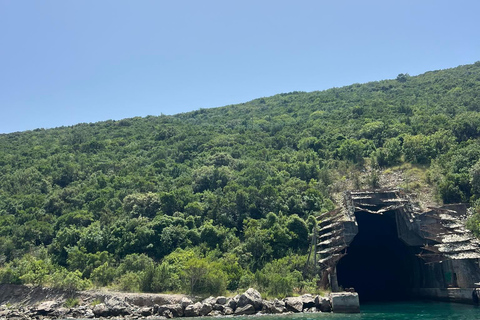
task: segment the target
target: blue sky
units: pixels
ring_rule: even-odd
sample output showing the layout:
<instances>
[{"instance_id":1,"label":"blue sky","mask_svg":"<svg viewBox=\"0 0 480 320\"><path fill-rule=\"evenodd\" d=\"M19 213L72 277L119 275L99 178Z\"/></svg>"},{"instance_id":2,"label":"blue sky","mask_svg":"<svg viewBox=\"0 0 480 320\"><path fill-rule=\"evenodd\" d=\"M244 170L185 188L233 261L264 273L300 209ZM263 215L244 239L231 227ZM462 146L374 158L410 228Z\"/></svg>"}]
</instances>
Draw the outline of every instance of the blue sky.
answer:
<instances>
[{"instance_id":1,"label":"blue sky","mask_svg":"<svg viewBox=\"0 0 480 320\"><path fill-rule=\"evenodd\" d=\"M415 75L432 70L454 67L480 60L480 1L405 0L401 1L285 1L279 0L203 1L130 1L116 0L38 1L0 0L0 133L11 132L138 116L170 114L243 102L284 92L321 90L356 83L395 78L400 72Z\"/></svg>"}]
</instances>

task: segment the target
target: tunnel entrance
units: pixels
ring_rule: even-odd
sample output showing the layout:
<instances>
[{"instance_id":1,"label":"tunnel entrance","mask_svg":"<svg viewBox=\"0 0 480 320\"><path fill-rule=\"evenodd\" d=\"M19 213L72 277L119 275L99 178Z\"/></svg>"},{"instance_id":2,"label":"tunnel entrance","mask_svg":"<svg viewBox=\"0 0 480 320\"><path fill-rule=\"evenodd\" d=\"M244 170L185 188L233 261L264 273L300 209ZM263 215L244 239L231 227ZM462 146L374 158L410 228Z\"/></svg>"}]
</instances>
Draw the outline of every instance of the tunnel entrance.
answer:
<instances>
[{"instance_id":1,"label":"tunnel entrance","mask_svg":"<svg viewBox=\"0 0 480 320\"><path fill-rule=\"evenodd\" d=\"M357 211L355 215L358 225L358 233L347 249L347 254L337 263L337 274L338 284L344 288L354 288L362 302L371 301L406 300L411 296L411 290L414 286L415 276L415 270L418 258L415 256L416 248L407 246L398 238L395 211L388 211L382 214L372 214L367 212Z\"/></svg>"}]
</instances>

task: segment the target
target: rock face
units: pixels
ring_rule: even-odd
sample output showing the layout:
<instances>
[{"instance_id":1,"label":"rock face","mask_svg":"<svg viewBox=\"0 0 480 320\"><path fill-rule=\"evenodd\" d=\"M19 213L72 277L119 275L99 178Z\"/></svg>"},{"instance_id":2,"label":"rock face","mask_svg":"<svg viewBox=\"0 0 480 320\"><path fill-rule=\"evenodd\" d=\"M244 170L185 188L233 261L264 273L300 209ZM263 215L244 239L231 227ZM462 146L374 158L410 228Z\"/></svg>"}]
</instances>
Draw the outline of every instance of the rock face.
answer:
<instances>
[{"instance_id":1,"label":"rock face","mask_svg":"<svg viewBox=\"0 0 480 320\"><path fill-rule=\"evenodd\" d=\"M343 292L338 293L330 293L330 299L332 307L332 311L335 313L356 313L360 312L359 298L357 293Z\"/></svg>"}]
</instances>

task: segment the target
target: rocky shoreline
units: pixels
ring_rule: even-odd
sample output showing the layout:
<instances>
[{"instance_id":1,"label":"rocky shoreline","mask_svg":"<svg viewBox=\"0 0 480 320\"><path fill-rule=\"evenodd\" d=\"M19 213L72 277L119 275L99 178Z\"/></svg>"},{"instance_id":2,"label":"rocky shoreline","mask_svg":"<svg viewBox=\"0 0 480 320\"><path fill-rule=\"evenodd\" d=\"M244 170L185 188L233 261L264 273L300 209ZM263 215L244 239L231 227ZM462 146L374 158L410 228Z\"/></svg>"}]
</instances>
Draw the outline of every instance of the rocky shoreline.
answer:
<instances>
[{"instance_id":1,"label":"rocky shoreline","mask_svg":"<svg viewBox=\"0 0 480 320\"><path fill-rule=\"evenodd\" d=\"M359 312L359 305L358 294L349 292L332 293L326 296L312 295L308 294L297 297L288 297L284 299L264 300L259 292L251 288L245 292L232 298L222 297L212 297L199 301L180 295L117 294L97 292L61 292L46 288L30 288L23 286L10 286L0 286L0 320L7 319L38 319L116 318L129 319L148 319L208 316L240 316L258 314L274 314L308 312L321 312L354 313ZM67 306L73 303L77 305Z\"/></svg>"}]
</instances>

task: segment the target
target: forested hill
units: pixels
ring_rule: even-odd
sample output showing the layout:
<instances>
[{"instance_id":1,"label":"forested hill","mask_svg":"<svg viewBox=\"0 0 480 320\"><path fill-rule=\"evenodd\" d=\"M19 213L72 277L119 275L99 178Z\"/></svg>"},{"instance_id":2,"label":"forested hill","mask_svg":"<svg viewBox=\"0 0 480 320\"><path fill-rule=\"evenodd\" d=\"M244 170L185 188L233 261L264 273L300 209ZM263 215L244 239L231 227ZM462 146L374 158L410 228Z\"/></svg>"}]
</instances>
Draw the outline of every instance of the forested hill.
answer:
<instances>
[{"instance_id":1,"label":"forested hill","mask_svg":"<svg viewBox=\"0 0 480 320\"><path fill-rule=\"evenodd\" d=\"M378 176L387 171L415 169L424 179L416 182L418 187L427 184L442 202L476 202L480 195L480 62L470 65L413 76L401 73L396 79L360 84L311 93L295 92L257 99L247 103L168 116L136 118L0 135L0 281L8 283L28 283L77 288L92 286L110 286L126 290L161 291L185 291L204 294L255 286L273 296L315 286L315 278L303 272L315 216L334 207L331 196L339 190L339 182L352 181L357 188L378 187ZM478 230L480 220L474 216L469 222L472 229Z\"/></svg>"}]
</instances>

